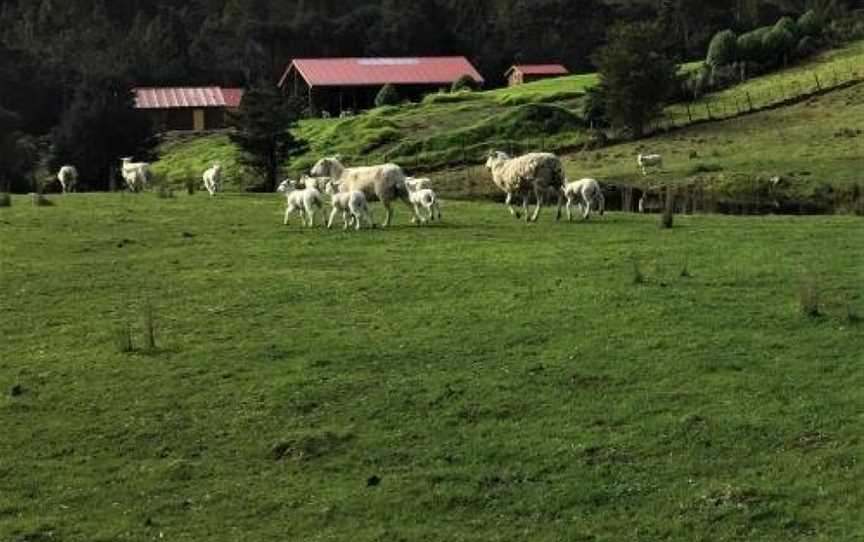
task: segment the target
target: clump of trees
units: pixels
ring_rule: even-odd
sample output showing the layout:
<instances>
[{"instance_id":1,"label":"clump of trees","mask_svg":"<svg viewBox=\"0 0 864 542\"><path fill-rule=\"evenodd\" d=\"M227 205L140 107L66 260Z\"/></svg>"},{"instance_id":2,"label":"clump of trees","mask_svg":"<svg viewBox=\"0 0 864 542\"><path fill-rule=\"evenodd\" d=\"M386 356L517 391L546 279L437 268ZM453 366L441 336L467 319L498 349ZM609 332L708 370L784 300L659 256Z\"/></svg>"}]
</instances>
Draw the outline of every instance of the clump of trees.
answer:
<instances>
[{"instance_id":1,"label":"clump of trees","mask_svg":"<svg viewBox=\"0 0 864 542\"><path fill-rule=\"evenodd\" d=\"M674 59L668 55L662 27L652 23L634 23L615 26L610 32L607 44L599 50L595 57L600 80L599 91L601 104L592 104L592 116L597 114L597 107L602 109L604 118L614 126L626 128L637 138L643 135L647 126L662 114L663 107L672 96L678 84L677 72L678 66ZM599 99L594 95L593 100Z\"/></svg>"},{"instance_id":2,"label":"clump of trees","mask_svg":"<svg viewBox=\"0 0 864 542\"><path fill-rule=\"evenodd\" d=\"M239 162L264 178L260 184L249 188L256 190L271 192L275 190L279 176L281 165L306 150L306 142L294 135L294 131L301 116L303 105L298 99L285 99L273 85L259 85L248 90L244 96L240 109L230 117L230 122L235 130L228 137L241 151Z\"/></svg>"}]
</instances>

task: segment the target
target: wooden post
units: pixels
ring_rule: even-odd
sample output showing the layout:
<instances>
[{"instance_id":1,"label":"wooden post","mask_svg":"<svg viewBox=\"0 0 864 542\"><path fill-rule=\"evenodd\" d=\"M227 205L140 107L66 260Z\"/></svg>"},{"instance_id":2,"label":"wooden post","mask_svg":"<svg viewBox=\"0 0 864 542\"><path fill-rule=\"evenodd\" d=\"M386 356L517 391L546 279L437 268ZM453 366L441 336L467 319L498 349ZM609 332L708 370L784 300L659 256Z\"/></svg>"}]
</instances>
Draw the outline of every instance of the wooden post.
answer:
<instances>
[{"instance_id":1,"label":"wooden post","mask_svg":"<svg viewBox=\"0 0 864 542\"><path fill-rule=\"evenodd\" d=\"M753 103L749 91L746 91L746 96L748 104L749 109L752 113L753 109Z\"/></svg>"},{"instance_id":2,"label":"wooden post","mask_svg":"<svg viewBox=\"0 0 864 542\"><path fill-rule=\"evenodd\" d=\"M822 87L817 73L814 72L814 77L818 91L822 91Z\"/></svg>"},{"instance_id":3,"label":"wooden post","mask_svg":"<svg viewBox=\"0 0 864 542\"><path fill-rule=\"evenodd\" d=\"M689 102L685 102L688 118L688 122L691 123L693 122L692 114Z\"/></svg>"},{"instance_id":4,"label":"wooden post","mask_svg":"<svg viewBox=\"0 0 864 542\"><path fill-rule=\"evenodd\" d=\"M705 104L706 109L708 114L708 118L709 120L713 119L713 116L711 110L710 105L708 101L706 101Z\"/></svg>"}]
</instances>

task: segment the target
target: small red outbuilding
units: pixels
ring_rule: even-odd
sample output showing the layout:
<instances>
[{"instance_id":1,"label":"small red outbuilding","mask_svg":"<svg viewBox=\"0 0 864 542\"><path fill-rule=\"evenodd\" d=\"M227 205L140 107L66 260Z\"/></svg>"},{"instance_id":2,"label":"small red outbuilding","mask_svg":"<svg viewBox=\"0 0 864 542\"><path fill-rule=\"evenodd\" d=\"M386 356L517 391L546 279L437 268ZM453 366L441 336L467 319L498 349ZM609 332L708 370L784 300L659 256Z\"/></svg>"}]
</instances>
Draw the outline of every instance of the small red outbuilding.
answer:
<instances>
[{"instance_id":1,"label":"small red outbuilding","mask_svg":"<svg viewBox=\"0 0 864 542\"><path fill-rule=\"evenodd\" d=\"M136 108L146 111L151 117L157 129L161 131L180 130L199 131L221 129L226 126L227 112L239 108L244 93L243 89L237 88L207 87L145 87L133 89Z\"/></svg>"},{"instance_id":2,"label":"small red outbuilding","mask_svg":"<svg viewBox=\"0 0 864 542\"><path fill-rule=\"evenodd\" d=\"M508 86L514 86L539 80L544 79L564 76L570 74L569 70L561 64L538 64L534 65L514 65L504 74L508 82Z\"/></svg>"}]
</instances>

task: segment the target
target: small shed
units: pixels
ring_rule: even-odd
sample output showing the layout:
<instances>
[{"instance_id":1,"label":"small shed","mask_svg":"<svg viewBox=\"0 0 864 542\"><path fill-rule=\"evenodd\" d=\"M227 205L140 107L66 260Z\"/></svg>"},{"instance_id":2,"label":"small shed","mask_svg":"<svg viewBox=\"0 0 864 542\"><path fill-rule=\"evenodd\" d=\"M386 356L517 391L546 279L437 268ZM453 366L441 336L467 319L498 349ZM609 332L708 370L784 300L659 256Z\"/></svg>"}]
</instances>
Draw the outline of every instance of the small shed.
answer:
<instances>
[{"instance_id":1,"label":"small shed","mask_svg":"<svg viewBox=\"0 0 864 542\"><path fill-rule=\"evenodd\" d=\"M146 111L151 117L157 130L162 131L180 130L185 131L201 131L221 129L227 127L227 113L240 107L244 91L239 88L224 88L215 87L150 87L133 89L136 108Z\"/></svg>"},{"instance_id":2,"label":"small shed","mask_svg":"<svg viewBox=\"0 0 864 542\"><path fill-rule=\"evenodd\" d=\"M510 87L543 79L565 76L570 74L569 70L561 64L538 64L534 65L514 65L504 74Z\"/></svg>"},{"instance_id":3,"label":"small shed","mask_svg":"<svg viewBox=\"0 0 864 542\"><path fill-rule=\"evenodd\" d=\"M290 62L278 84L286 95L301 96L314 108L337 114L349 109L357 110L372 107L376 95L384 85L390 84L396 87L401 97L416 100L423 95L451 85L460 78L467 75L478 85L482 85L485 80L465 57L455 56L450 57L366 58L339 58L295 59Z\"/></svg>"}]
</instances>

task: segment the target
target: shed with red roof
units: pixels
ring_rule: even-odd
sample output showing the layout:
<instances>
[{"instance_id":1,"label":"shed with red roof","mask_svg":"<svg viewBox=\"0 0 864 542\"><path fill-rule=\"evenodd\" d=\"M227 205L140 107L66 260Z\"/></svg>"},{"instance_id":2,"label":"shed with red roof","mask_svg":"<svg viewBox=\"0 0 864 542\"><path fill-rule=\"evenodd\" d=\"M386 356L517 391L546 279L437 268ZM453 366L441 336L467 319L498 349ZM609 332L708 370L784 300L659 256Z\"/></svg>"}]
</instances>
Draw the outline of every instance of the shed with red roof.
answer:
<instances>
[{"instance_id":1,"label":"shed with red roof","mask_svg":"<svg viewBox=\"0 0 864 542\"><path fill-rule=\"evenodd\" d=\"M243 89L237 88L212 87L141 87L133 89L136 109L144 110L150 115L157 129L161 131L170 130L182 130L199 131L221 129L227 125L227 112L238 109L243 96Z\"/></svg>"},{"instance_id":2,"label":"shed with red roof","mask_svg":"<svg viewBox=\"0 0 864 542\"><path fill-rule=\"evenodd\" d=\"M508 86L514 86L539 80L544 79L564 76L570 74L569 70L561 64L534 64L530 65L514 65L504 74L508 82Z\"/></svg>"},{"instance_id":3,"label":"shed with red roof","mask_svg":"<svg viewBox=\"0 0 864 542\"><path fill-rule=\"evenodd\" d=\"M417 98L429 92L448 87L463 76L470 76L479 87L485 80L464 56L447 57L356 58L294 59L288 66L278 84L285 94L304 97L314 108L336 113L350 109L362 109L373 105L375 96L384 85L392 84L403 98Z\"/></svg>"}]
</instances>

